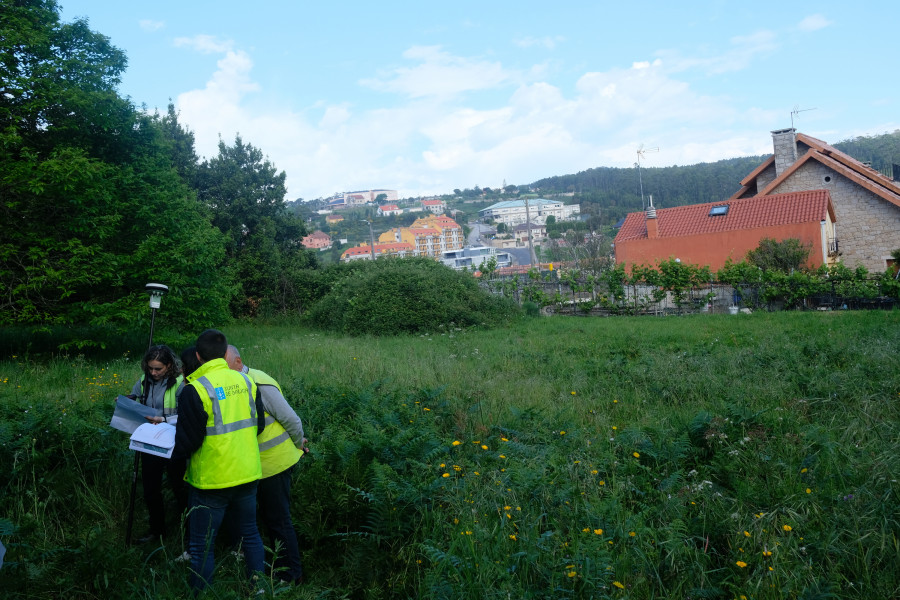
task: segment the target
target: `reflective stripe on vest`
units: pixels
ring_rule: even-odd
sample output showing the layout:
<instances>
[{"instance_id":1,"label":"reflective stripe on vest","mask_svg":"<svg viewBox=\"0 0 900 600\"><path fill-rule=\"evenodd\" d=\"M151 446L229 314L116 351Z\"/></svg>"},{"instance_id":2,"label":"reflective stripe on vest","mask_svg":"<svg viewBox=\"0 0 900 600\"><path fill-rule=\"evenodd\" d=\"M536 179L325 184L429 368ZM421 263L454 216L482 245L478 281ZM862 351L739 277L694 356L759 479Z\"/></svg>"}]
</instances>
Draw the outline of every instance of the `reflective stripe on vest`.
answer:
<instances>
[{"instance_id":1,"label":"reflective stripe on vest","mask_svg":"<svg viewBox=\"0 0 900 600\"><path fill-rule=\"evenodd\" d=\"M269 477L282 472L299 461L302 453L295 445L290 435L280 423L266 411L265 416L265 427L262 433L257 437L260 453L263 478ZM254 369L248 369L248 373L260 389L261 396L265 397L265 387L270 386L283 393L277 381L264 372Z\"/></svg>"},{"instance_id":2,"label":"reflective stripe on vest","mask_svg":"<svg viewBox=\"0 0 900 600\"><path fill-rule=\"evenodd\" d=\"M240 373L247 385L251 418L226 424L223 423L221 408L219 402L220 399L210 381L204 376L197 379L196 382L204 387L208 394L211 402L212 407L214 424L206 427L206 435L220 435L229 433L250 427L257 427L258 425L255 401L252 394L252 384L248 377L242 373Z\"/></svg>"}]
</instances>

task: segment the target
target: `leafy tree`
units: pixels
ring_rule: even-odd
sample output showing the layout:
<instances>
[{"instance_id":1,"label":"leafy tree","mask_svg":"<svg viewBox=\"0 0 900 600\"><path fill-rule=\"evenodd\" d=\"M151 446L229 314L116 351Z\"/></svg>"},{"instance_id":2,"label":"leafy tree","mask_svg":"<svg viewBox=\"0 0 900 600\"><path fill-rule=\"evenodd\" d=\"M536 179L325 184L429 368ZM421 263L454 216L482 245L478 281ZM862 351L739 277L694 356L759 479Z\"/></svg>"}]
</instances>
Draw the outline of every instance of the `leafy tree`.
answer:
<instances>
[{"instance_id":1,"label":"leafy tree","mask_svg":"<svg viewBox=\"0 0 900 600\"><path fill-rule=\"evenodd\" d=\"M233 313L254 315L261 309L270 308L281 311L291 308L292 279L300 269L315 265L315 254L304 250L300 243L306 232L303 222L285 207L285 172L279 172L260 150L236 136L234 146L229 146L220 140L218 156L200 164L196 180L199 200L210 210L213 225L224 234L226 255L239 291L232 305Z\"/></svg>"},{"instance_id":2,"label":"leafy tree","mask_svg":"<svg viewBox=\"0 0 900 600\"><path fill-rule=\"evenodd\" d=\"M780 241L764 237L757 248L747 253L747 261L764 272L775 271L788 274L806 266L811 248L811 246L803 244L799 239L791 238Z\"/></svg>"},{"instance_id":3,"label":"leafy tree","mask_svg":"<svg viewBox=\"0 0 900 600\"><path fill-rule=\"evenodd\" d=\"M503 233L505 233L507 229L507 225L504 223L498 223L496 229L496 230L498 234Z\"/></svg>"},{"instance_id":4,"label":"leafy tree","mask_svg":"<svg viewBox=\"0 0 900 600\"><path fill-rule=\"evenodd\" d=\"M387 194L381 193L376 196L375 201L376 204L381 205L385 204L387 201Z\"/></svg>"},{"instance_id":5,"label":"leafy tree","mask_svg":"<svg viewBox=\"0 0 900 600\"><path fill-rule=\"evenodd\" d=\"M175 165L174 153L159 120L139 114L115 89L126 63L124 54L81 21L61 25L55 1L32 1L4 2L0 17L0 92L0 211L5 225L0 250L0 324L133 324L147 313L144 283L157 280L170 286L169 320L187 325L226 319L225 305L230 295L228 281L215 277L223 257L222 246Z\"/></svg>"}]
</instances>

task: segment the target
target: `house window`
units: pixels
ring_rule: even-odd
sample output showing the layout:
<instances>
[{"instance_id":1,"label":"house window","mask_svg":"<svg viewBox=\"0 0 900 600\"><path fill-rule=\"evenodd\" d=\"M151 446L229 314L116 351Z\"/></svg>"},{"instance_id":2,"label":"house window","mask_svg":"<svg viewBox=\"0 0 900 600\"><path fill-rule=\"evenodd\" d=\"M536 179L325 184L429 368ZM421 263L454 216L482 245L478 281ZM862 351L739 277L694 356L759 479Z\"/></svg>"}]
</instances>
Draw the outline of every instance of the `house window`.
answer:
<instances>
[{"instance_id":1,"label":"house window","mask_svg":"<svg viewBox=\"0 0 900 600\"><path fill-rule=\"evenodd\" d=\"M827 175L823 176L823 183L828 184L830 184L833 180L832 176L830 175Z\"/></svg>"},{"instance_id":2,"label":"house window","mask_svg":"<svg viewBox=\"0 0 900 600\"><path fill-rule=\"evenodd\" d=\"M729 209L729 205L718 205L712 207L709 212L708 216L722 216L727 215Z\"/></svg>"}]
</instances>

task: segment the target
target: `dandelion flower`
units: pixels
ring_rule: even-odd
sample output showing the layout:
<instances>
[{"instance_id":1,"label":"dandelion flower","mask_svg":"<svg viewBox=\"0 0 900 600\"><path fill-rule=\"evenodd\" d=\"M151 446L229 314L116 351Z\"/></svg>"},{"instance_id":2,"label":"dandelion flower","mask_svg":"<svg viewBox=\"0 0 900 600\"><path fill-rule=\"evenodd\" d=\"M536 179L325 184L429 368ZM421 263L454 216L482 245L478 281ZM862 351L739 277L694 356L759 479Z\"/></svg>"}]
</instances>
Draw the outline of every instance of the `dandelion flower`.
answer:
<instances>
[{"instance_id":1,"label":"dandelion flower","mask_svg":"<svg viewBox=\"0 0 900 600\"><path fill-rule=\"evenodd\" d=\"M767 550L763 550L762 554L766 557L770 557L772 554L772 552L771 551L766 549Z\"/></svg>"},{"instance_id":2,"label":"dandelion flower","mask_svg":"<svg viewBox=\"0 0 900 600\"><path fill-rule=\"evenodd\" d=\"M630 537L634 537L636 536L636 532L632 531L628 533Z\"/></svg>"},{"instance_id":3,"label":"dandelion flower","mask_svg":"<svg viewBox=\"0 0 900 600\"><path fill-rule=\"evenodd\" d=\"M574 571L569 571L567 574L568 577L572 578L577 576L577 572L573 570Z\"/></svg>"},{"instance_id":4,"label":"dandelion flower","mask_svg":"<svg viewBox=\"0 0 900 600\"><path fill-rule=\"evenodd\" d=\"M509 537L512 540L517 540L517 538L515 534L510 534Z\"/></svg>"},{"instance_id":5,"label":"dandelion flower","mask_svg":"<svg viewBox=\"0 0 900 600\"><path fill-rule=\"evenodd\" d=\"M747 563L743 561L737 561L736 564L738 566L741 568L745 568L747 565Z\"/></svg>"},{"instance_id":6,"label":"dandelion flower","mask_svg":"<svg viewBox=\"0 0 900 600\"><path fill-rule=\"evenodd\" d=\"M785 525L784 524L783 529L786 532L788 532L792 531L792 527L789 525Z\"/></svg>"},{"instance_id":7,"label":"dandelion flower","mask_svg":"<svg viewBox=\"0 0 900 600\"><path fill-rule=\"evenodd\" d=\"M604 480L600 480L599 483L600 486L605 486L605 482Z\"/></svg>"},{"instance_id":8,"label":"dandelion flower","mask_svg":"<svg viewBox=\"0 0 900 600\"><path fill-rule=\"evenodd\" d=\"M448 473L443 473L442 476L443 478L447 478L451 475Z\"/></svg>"},{"instance_id":9,"label":"dandelion flower","mask_svg":"<svg viewBox=\"0 0 900 600\"><path fill-rule=\"evenodd\" d=\"M811 494L811 490L812 491L810 488L806 488L806 490L805 490L807 494Z\"/></svg>"},{"instance_id":10,"label":"dandelion flower","mask_svg":"<svg viewBox=\"0 0 900 600\"><path fill-rule=\"evenodd\" d=\"M802 474L807 472L809 470L806 468L802 468L804 469L801 469L800 473Z\"/></svg>"},{"instance_id":11,"label":"dandelion flower","mask_svg":"<svg viewBox=\"0 0 900 600\"><path fill-rule=\"evenodd\" d=\"M575 391L571 391L571 395L576 395L576 392Z\"/></svg>"},{"instance_id":12,"label":"dandelion flower","mask_svg":"<svg viewBox=\"0 0 900 600\"><path fill-rule=\"evenodd\" d=\"M502 454L501 455L500 453L499 458L504 459L506 459L506 456Z\"/></svg>"},{"instance_id":13,"label":"dandelion flower","mask_svg":"<svg viewBox=\"0 0 900 600\"><path fill-rule=\"evenodd\" d=\"M742 533L746 536L744 537L751 537L751 534L747 531L746 530Z\"/></svg>"},{"instance_id":14,"label":"dandelion flower","mask_svg":"<svg viewBox=\"0 0 900 600\"><path fill-rule=\"evenodd\" d=\"M614 581L613 584L616 587L620 589L625 589L625 587L622 583L618 581Z\"/></svg>"},{"instance_id":15,"label":"dandelion flower","mask_svg":"<svg viewBox=\"0 0 900 600\"><path fill-rule=\"evenodd\" d=\"M640 456L641 455L637 452L633 452L633 456L636 458L639 458Z\"/></svg>"},{"instance_id":16,"label":"dandelion flower","mask_svg":"<svg viewBox=\"0 0 900 600\"><path fill-rule=\"evenodd\" d=\"M452 446L456 446L461 445L462 442L458 440L456 440L452 442Z\"/></svg>"},{"instance_id":17,"label":"dandelion flower","mask_svg":"<svg viewBox=\"0 0 900 600\"><path fill-rule=\"evenodd\" d=\"M564 431L563 429L561 432L560 430L560 435L565 435L566 433L565 429Z\"/></svg>"}]
</instances>

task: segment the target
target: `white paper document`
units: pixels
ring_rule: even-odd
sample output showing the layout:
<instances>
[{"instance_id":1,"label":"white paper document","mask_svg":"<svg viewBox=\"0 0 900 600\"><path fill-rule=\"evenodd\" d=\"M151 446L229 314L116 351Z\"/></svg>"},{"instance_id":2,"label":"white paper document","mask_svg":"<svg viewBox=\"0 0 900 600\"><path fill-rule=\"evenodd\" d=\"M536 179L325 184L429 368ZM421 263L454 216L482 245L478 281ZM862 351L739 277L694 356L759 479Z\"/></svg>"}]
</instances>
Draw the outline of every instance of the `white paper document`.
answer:
<instances>
[{"instance_id":1,"label":"white paper document","mask_svg":"<svg viewBox=\"0 0 900 600\"><path fill-rule=\"evenodd\" d=\"M125 396L119 395L116 400L114 413L110 422L110 426L123 432L132 434L140 425L149 423L145 417L150 416L155 417L163 415L161 410L152 408L142 404Z\"/></svg>"},{"instance_id":2,"label":"white paper document","mask_svg":"<svg viewBox=\"0 0 900 600\"><path fill-rule=\"evenodd\" d=\"M154 424L146 423L138 427L131 436L130 449L170 459L175 445L175 427L167 423Z\"/></svg>"}]
</instances>

